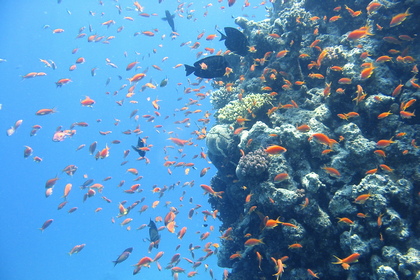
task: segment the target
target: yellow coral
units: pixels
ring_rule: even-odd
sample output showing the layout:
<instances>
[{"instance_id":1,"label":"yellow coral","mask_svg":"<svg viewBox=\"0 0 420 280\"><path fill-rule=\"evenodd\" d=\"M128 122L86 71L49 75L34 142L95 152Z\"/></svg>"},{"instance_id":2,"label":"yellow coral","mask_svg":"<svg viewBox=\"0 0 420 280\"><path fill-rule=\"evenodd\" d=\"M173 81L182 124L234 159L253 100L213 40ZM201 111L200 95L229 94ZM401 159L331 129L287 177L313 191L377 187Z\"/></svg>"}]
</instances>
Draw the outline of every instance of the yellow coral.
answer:
<instances>
[{"instance_id":1,"label":"yellow coral","mask_svg":"<svg viewBox=\"0 0 420 280\"><path fill-rule=\"evenodd\" d=\"M269 103L272 97L268 94L249 94L241 100L237 100L229 102L226 106L222 108L218 111L217 116L219 122L226 123L231 123L235 121L239 117L248 117L252 114L257 114L260 109L265 105Z\"/></svg>"}]
</instances>

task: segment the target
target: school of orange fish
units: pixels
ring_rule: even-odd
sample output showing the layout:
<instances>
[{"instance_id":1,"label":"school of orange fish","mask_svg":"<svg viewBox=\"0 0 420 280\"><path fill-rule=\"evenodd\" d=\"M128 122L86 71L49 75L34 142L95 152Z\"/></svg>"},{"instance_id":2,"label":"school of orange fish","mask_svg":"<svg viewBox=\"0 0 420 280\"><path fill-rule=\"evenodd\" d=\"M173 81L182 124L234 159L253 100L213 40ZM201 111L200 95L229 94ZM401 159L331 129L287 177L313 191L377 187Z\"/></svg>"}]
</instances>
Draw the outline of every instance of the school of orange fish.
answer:
<instances>
[{"instance_id":1,"label":"school of orange fish","mask_svg":"<svg viewBox=\"0 0 420 280\"><path fill-rule=\"evenodd\" d=\"M246 79L259 73L261 82L282 80L283 84L275 89L269 86L261 86L261 93L269 93L273 104L290 91L309 85L320 85L313 81L326 80L322 95L326 100L337 95L354 95L347 89L356 88L353 99L356 109L369 95L363 88L375 75L375 70L380 64L391 63L403 65L413 76L407 81L403 81L387 93L399 103L399 115L402 120L416 119L414 107L417 98L398 100L403 90L418 91L416 57L409 45L416 39L416 34L401 34L397 37L387 36L386 31L399 26L409 19L414 17L409 8L393 16L385 27L370 20L370 16L387 8L379 1L372 1L362 10L354 11L350 4L333 7L331 12L337 14L328 18L324 16L314 16L308 20L312 23L314 41L302 51L293 53L299 60L307 62L307 66L312 72L301 80L290 81L288 73L265 65L292 55L293 41L288 42L290 47L265 53L262 58L254 58L252 63L242 62L248 70L241 76L234 66L226 70L226 79L233 75L238 79L233 83L223 78L214 80L214 86L230 91ZM200 102L206 102L211 93L208 80L198 79L184 88L183 96L177 100L183 105L172 115L161 116L161 105L165 102L164 97L158 97L159 89L167 86L171 81L167 77L158 84L149 74L144 62L132 61L123 67L106 58L106 67L125 70L119 74L128 81L113 93L106 91L106 96L116 95L121 98L115 102L118 107L139 103L138 96L143 92L156 90L155 97L147 97L148 106L154 113L141 115L136 108L127 117L135 126L121 132L125 135L138 135L146 144L138 149L147 154L136 159L151 168L171 174L176 170L183 169L184 175L196 171L197 160L204 160L206 166L199 170L200 177L204 176L211 167L203 147L212 113L200 109ZM137 220L132 211L137 206L140 213L159 206L168 207L169 211L164 217L152 217L157 224L164 223L158 228L174 234L174 238L183 239L188 227L176 224L176 216L184 213L183 209L171 206L170 202L160 203L167 191L195 186L195 181L188 181L182 184L181 179L169 186L153 185L150 191L139 184L145 174L126 158L133 158L133 151L128 147L136 143L122 140L112 140L98 148L99 141L78 145L75 150L80 154L88 144L89 154L97 160L106 161L108 157L121 156L124 160L120 165L129 165L126 171L136 176L131 186L123 190L127 195L127 200L118 202L112 201L112 192L107 182L118 180L115 175L104 178L102 183L95 183L85 170L86 181L82 186L83 202L98 196L108 203L102 207L114 207L117 214L110 221L123 226L130 231ZM349 72L340 65L325 65L330 52L317 37L320 33L319 26L323 24L339 24L343 19L343 13L348 13L353 19L366 23L359 28L346 34L346 39L360 51L361 72L355 77L342 77L334 81L337 73ZM184 272L189 278L198 274L197 269L208 258L217 254L219 246L218 242L209 242L202 246L190 244L191 259L176 253L172 256L166 269L170 270L175 280ZM110 28L118 22L125 21L129 24L141 17L147 18L159 15L150 13L136 0L126 11L115 1L120 18L105 20L101 27ZM215 32L201 32L196 38L196 42L189 41L181 44L181 47L188 47L192 50L204 50L196 52L196 58L210 54L229 55L228 51L205 47L202 39L211 41L219 37ZM147 155L158 150L140 128L151 124L159 135L163 135L168 144L163 147L164 161L158 163L150 162ZM373 153L386 160L386 149L397 141L409 141L411 148L403 151L401 157L419 149L415 139L404 139L405 133L401 132L389 138L380 140L376 143L377 149ZM71 183L58 187L60 176L52 177L45 182L45 197L55 196L54 192L63 192L63 198L57 209L63 209L68 202L67 197L76 190ZM334 152L334 147L346 139L335 140L322 133L313 133L307 124L301 124L296 130L308 134L309 138L325 146L321 154L326 155ZM91 31L101 26L89 26L89 31L81 27L76 38L86 44L112 44L118 36L105 36ZM395 47L384 53L370 54L359 41L378 34L384 34L383 40ZM53 134L53 141L60 142L75 138L79 130L89 126L89 122L79 121L65 127L58 127ZM158 260L165 254L162 250L153 257L145 254L135 265L134 274L141 273L141 269L155 263L158 269L163 270ZM245 124L258 120L258 116L250 110L248 115L238 117L232 125L232 133L238 135L247 129ZM45 72L31 72L21 75L25 82L41 78L58 67L54 61L46 59L39 60L49 70ZM278 279L288 270L284 264L288 257L277 258L271 257L273 270L268 273ZM263 230L273 229L279 225L296 229L298 226L262 215ZM263 113L269 117L286 109L299 110L298 103L292 100L287 104L279 103ZM215 200L224 200L224 190L214 190L206 178L199 186ZM338 258L334 264L339 264L346 270L350 269L350 265L358 261L360 254L353 253L342 259ZM158 198L150 205L142 202L146 199L134 199L128 195L137 195L143 191L157 194ZM270 241L248 235L243 249L264 244L268 246ZM384 160L377 168L366 170L366 175L378 172L394 172L398 166L389 167ZM24 149L24 156L42 165L42 156L37 156L29 143ZM88 95L80 102L80 106L93 107L104 101ZM265 147L266 154L279 155L287 152L286 148L279 145ZM69 78L61 78L55 82L58 91L62 87L71 87L78 82ZM363 117L355 111L336 114L339 119L347 121ZM89 61L89 57L80 57L67 69L71 73ZM191 4L179 3L176 13L177 17L186 17ZM41 117L60 113L56 108L40 108L35 114ZM341 178L341 172L332 166L322 166L323 170L333 178ZM115 135L118 125L126 120L115 118L115 130L99 131L100 136ZM203 220L218 218L218 208L212 211L202 210ZM135 36L154 37L159 35L160 30L139 31ZM61 171L72 177L79 168L71 163ZM113 145L128 144L122 155L113 155ZM199 232L201 242L216 234L211 225L208 232ZM7 136L12 136L23 123L19 120L7 130ZM373 196L369 193L356 197L354 203L363 204ZM274 178L274 182L281 182L291 179L287 173L279 173ZM196 205L187 212L189 220L198 214L201 205ZM225 242L229 242L233 229L229 228L219 236ZM37 136L43 126L32 123L31 136ZM69 255L79 253L86 244L77 244L70 250ZM115 264L125 261L132 251L127 249L117 260ZM170 121L179 126L174 132L166 130L165 124ZM381 120L394 114L391 109L376 116ZM320 279L315 268L307 269L308 276ZM337 222L352 225L353 220L341 216ZM43 232L54 222L48 218L40 228ZM265 35L276 40L282 40L282 34L270 33ZM60 28L46 28L56 35L67 31ZM255 250L257 264L261 270L262 255ZM237 252L229 257L233 260L243 258L242 252ZM303 245L296 243L289 246L289 250L299 250ZM306 196L301 205L302 209L309 205L310 201ZM155 71L162 71L163 65L150 65ZM181 35L172 31L170 39L175 40ZM241 90L236 99L241 100L247 94ZM250 46L250 54L255 54L259 50L254 46ZM148 249L150 255L156 244L152 241ZM203 256L195 258L197 250L202 248ZM127 182L121 180L117 186L120 190ZM90 71L93 78L99 69L95 67ZM146 228L147 224L135 225L138 230ZM243 203L249 203L252 196L250 192ZM75 47L70 53L75 56L80 50ZM181 203L188 191L183 190L180 199ZM242 4L244 8L251 7L249 0ZM67 210L71 214L78 209L74 206ZM207 271L213 279L212 268L205 267ZM377 103L383 101L377 94L374 98ZM123 31L124 27L116 28L117 35ZM228 0L228 6L234 5L236 0ZM305 20L296 17L297 25ZM257 5L263 6L270 3L263 1ZM224 280L230 276L225 269ZM383 223L378 216L378 228ZM169 57L162 57L163 64ZM255 212L255 208L250 208L249 213ZM158 47L152 51L158 55ZM358 218L366 218L360 212ZM99 207L94 212L99 212L103 209ZM182 259L188 263L179 264ZM181 63L172 68L182 67ZM184 81L179 81L178 86L182 85ZM240 150L243 157L246 151ZM188 137L186 131L194 136ZM191 197L189 203L194 203Z\"/></svg>"},{"instance_id":2,"label":"school of orange fish","mask_svg":"<svg viewBox=\"0 0 420 280\"><path fill-rule=\"evenodd\" d=\"M76 156L83 152L91 155L94 160L105 161L113 157L122 158L121 166L130 165L125 171L135 176L131 184L122 179L117 185L118 174L104 178L91 178L87 170L82 170L75 164L64 165L61 170L51 170L51 174L63 172L46 180L45 187L45 198L59 200L57 209L75 216L79 212L75 196L81 196L80 203L87 203L95 197L99 197L103 200L94 211L98 213L106 207L115 209L115 216L109 220L119 226L124 226L127 231L147 230L144 218L140 220L137 215L160 207L168 213L163 217L150 214L151 219L159 225L158 231L166 230L173 234L174 240L182 240L187 231L187 225L176 224L176 216L185 214L189 219L202 214L199 224L211 222L207 218L216 219L217 211L198 210L203 206L194 203L193 198L188 199L193 208L184 213L182 206L184 198L195 184L194 180L182 182L179 175L193 173L203 178L211 167L206 155L203 142L206 136L207 128L212 113L208 110L202 111L200 107L210 93L207 80L199 79L195 81L185 80L176 82L167 77L158 82L148 73L149 67L158 72L164 72L169 57L161 57L161 65L149 65L144 55L136 54L136 60L131 54L120 52L128 59L133 59L125 65L119 65L110 59L105 57L105 67L92 67L89 77L95 78L98 71L106 71L105 68L119 69L120 88L113 92L105 92L103 96L116 96L115 107L126 107L129 103L133 110L120 118L114 118L113 129L109 130L99 131L99 137L107 137L106 143L101 139L86 143L80 143L75 148ZM119 1L99 1L98 8L104 5L114 5L120 17L103 21L100 26L92 25L80 27L75 39L77 47L68 51L69 55L75 57L74 64L69 65L67 70L61 61L40 58L40 67L46 67L44 71L37 70L22 74L22 81L26 83L51 75L51 71L59 72L62 77L54 82L58 92L64 87L78 89L80 81L71 78L73 72L82 71L89 63L89 54L83 50L90 44L100 44L111 45L125 35L123 25L117 27L116 24L135 25L147 18L163 16L147 9L149 2L134 1L124 8ZM195 276L200 266L213 278L213 270L205 262L207 258L218 253L218 242L209 242L202 245L189 245L190 256L182 256L175 252L164 269L159 262L163 255L163 251L158 252L154 258L150 258L153 248L158 248L156 242L152 242L147 250L134 245L138 255L142 251L144 255L134 266L133 274L141 273L141 269L156 264L158 270L168 269L175 280L183 271L189 277ZM199 34L194 31L189 35L191 41L181 43L180 47L187 48L194 52L190 61L201 56L216 53L221 54L222 50L201 46L219 37L213 32L200 30ZM74 141L84 128L92 126L91 122L102 123L101 119L89 119L72 123L65 127L60 125L51 135L53 142ZM160 37L162 41L148 56L158 56L165 40L179 40L180 33L174 32L168 33L155 29L140 31L131 36L145 38ZM141 184L142 178L148 175L141 169L152 170L155 176L162 171L170 175L174 172L175 182L169 185L154 185L150 190ZM205 18L213 4L209 3L204 7L178 1L174 20L201 13ZM42 118L53 118L60 114L60 108L39 108L34 114L40 118L38 123L31 124L30 137L49 132L42 130ZM172 112L164 109L165 97L158 96L160 88L185 88L178 95L179 108ZM80 105L89 109L101 108L101 103L110 102L96 93L91 93L79 101ZM23 152L24 158L33 159L36 164L45 164L41 149L33 149L29 142ZM61 186L60 181L64 173L72 178L77 173L83 172L84 183L80 187L75 187L76 181ZM172 206L170 201L161 204L166 192L173 190L181 192L179 207ZM141 127L153 127L164 146L148 143L149 136L144 134ZM129 122L135 125L123 131L122 135L131 139L112 140L108 138L116 135L120 129L119 124ZM144 154L136 159L136 153L129 147L137 142L137 137L133 140L132 135L137 135L145 144L138 149ZM128 195L126 200L117 202L111 200L114 187ZM52 32L55 36L74 31L44 25L44 32ZM9 137L17 133L24 120L17 120L6 132ZM214 226L210 225L208 231L202 232L200 228L196 233L203 242L215 231ZM133 248L128 248L114 261L115 265L125 261L131 254ZM69 248L69 255L80 253L88 244L75 244L74 248ZM54 225L54 219L47 219L39 228L43 232ZM149 154L163 154L163 162L150 162ZM215 8L224 10L236 2L229 0L226 6L219 0ZM127 149L121 154L116 154L114 146L124 144ZM90 16L106 18L108 14L89 11ZM148 93L145 104L139 104L143 92ZM115 31L115 35L100 35L111 29ZM171 67L182 71L183 64L178 64ZM207 192L213 193L211 187L202 187ZM243 8L250 7L250 2L244 1ZM111 78L103 82L108 86L111 82ZM265 0L254 7L266 5ZM154 112L149 114L141 114L142 111ZM140 168L136 167L141 163L145 164ZM165 127L173 127L172 132ZM140 211L132 211L137 206ZM208 184L209 178L202 182ZM81 52L84 56L76 57ZM196 166L204 166L198 170ZM71 16L71 10L66 12ZM193 8L201 9L196 12Z\"/></svg>"}]
</instances>

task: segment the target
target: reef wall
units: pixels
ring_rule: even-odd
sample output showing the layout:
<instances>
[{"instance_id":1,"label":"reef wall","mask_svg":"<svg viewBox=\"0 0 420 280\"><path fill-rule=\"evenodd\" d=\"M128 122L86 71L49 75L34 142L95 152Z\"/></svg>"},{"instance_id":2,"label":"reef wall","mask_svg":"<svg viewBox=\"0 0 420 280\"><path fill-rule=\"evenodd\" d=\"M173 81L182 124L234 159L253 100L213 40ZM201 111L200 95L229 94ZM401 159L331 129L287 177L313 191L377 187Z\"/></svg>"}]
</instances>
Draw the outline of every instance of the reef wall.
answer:
<instances>
[{"instance_id":1,"label":"reef wall","mask_svg":"<svg viewBox=\"0 0 420 280\"><path fill-rule=\"evenodd\" d=\"M420 110L417 63L420 59L420 39L416 37L420 27L420 1L283 1L277 0L268 11L268 19L258 22L236 17L236 24L241 27L252 47L247 55L241 58L229 77L215 82L211 100L216 112L217 122L206 136L209 156L218 171L211 184L215 192L224 192L221 198L217 196L211 197L210 201L223 223L222 247L219 253L219 265L233 269L227 279L309 279L318 277L322 279L420 279L420 117L416 115Z\"/></svg>"}]
</instances>

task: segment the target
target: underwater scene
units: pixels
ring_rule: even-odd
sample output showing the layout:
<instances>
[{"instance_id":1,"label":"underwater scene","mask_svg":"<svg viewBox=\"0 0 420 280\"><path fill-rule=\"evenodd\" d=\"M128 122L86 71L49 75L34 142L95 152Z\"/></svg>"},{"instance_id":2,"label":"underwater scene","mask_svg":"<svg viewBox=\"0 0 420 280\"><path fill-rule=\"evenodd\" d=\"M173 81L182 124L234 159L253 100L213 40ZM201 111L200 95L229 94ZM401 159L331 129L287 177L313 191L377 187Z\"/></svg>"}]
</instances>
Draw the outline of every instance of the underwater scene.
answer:
<instances>
[{"instance_id":1,"label":"underwater scene","mask_svg":"<svg viewBox=\"0 0 420 280\"><path fill-rule=\"evenodd\" d=\"M0 11L4 23L0 37L0 103L1 133L0 208L3 228L0 232L0 278L6 280L51 279L213 279L217 280L310 279L372 279L377 280L420 279L420 87L418 64L420 57L420 0L266 0L216 0L212 1L148 0L49 0L45 1L5 1Z\"/></svg>"}]
</instances>

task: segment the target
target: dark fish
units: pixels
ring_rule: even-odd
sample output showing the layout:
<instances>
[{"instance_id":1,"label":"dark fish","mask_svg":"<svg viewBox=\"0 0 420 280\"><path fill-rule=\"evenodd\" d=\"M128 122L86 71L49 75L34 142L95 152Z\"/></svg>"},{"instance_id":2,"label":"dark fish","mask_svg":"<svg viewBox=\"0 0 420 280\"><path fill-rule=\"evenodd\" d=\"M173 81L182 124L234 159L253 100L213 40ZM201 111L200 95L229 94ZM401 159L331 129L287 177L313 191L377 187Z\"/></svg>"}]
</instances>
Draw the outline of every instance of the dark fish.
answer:
<instances>
[{"instance_id":1,"label":"dark fish","mask_svg":"<svg viewBox=\"0 0 420 280\"><path fill-rule=\"evenodd\" d=\"M116 259L118 260L113 261L114 265L114 267L119 263L120 263L124 261L128 258L131 253L133 249L134 248L130 247L123 251L123 253Z\"/></svg>"},{"instance_id":2,"label":"dark fish","mask_svg":"<svg viewBox=\"0 0 420 280\"><path fill-rule=\"evenodd\" d=\"M80 188L83 189L84 189L89 185L94 182L94 179L89 179L85 181Z\"/></svg>"},{"instance_id":3,"label":"dark fish","mask_svg":"<svg viewBox=\"0 0 420 280\"><path fill-rule=\"evenodd\" d=\"M198 61L194 63L194 66L184 64L187 77L193 72L195 76L203 78L210 78L223 77L226 72L226 67L230 67L224 56L216 55L214 56L209 56Z\"/></svg>"},{"instance_id":4,"label":"dark fish","mask_svg":"<svg viewBox=\"0 0 420 280\"><path fill-rule=\"evenodd\" d=\"M166 86L168 82L168 78L163 79L160 83L160 87L165 87Z\"/></svg>"},{"instance_id":5,"label":"dark fish","mask_svg":"<svg viewBox=\"0 0 420 280\"><path fill-rule=\"evenodd\" d=\"M133 149L137 152L138 152L141 157L144 157L146 152L140 149L144 147L144 143L142 139L142 138L139 137L138 140L137 146L132 146Z\"/></svg>"},{"instance_id":6,"label":"dark fish","mask_svg":"<svg viewBox=\"0 0 420 280\"><path fill-rule=\"evenodd\" d=\"M165 12L166 17L162 18L162 19L167 21L171 28L174 33L175 31L174 20L175 14L171 15L171 14L167 9Z\"/></svg>"},{"instance_id":7,"label":"dark fish","mask_svg":"<svg viewBox=\"0 0 420 280\"><path fill-rule=\"evenodd\" d=\"M42 232L49 226L50 226L53 221L53 219L48 219L50 220L45 221L42 226L42 227L38 229L42 231Z\"/></svg>"},{"instance_id":8,"label":"dark fish","mask_svg":"<svg viewBox=\"0 0 420 280\"><path fill-rule=\"evenodd\" d=\"M226 48L233 52L242 56L248 55L249 43L246 37L242 32L235 28L229 27L225 27L224 30L226 34L227 35L225 35L219 31L218 31L221 35L222 36L220 40L220 41L225 40L225 44Z\"/></svg>"},{"instance_id":9,"label":"dark fish","mask_svg":"<svg viewBox=\"0 0 420 280\"><path fill-rule=\"evenodd\" d=\"M159 242L161 237L158 231L156 224L151 220L150 219L149 226L149 235L150 239L149 240L150 242L154 242L154 248L158 248Z\"/></svg>"}]
</instances>

